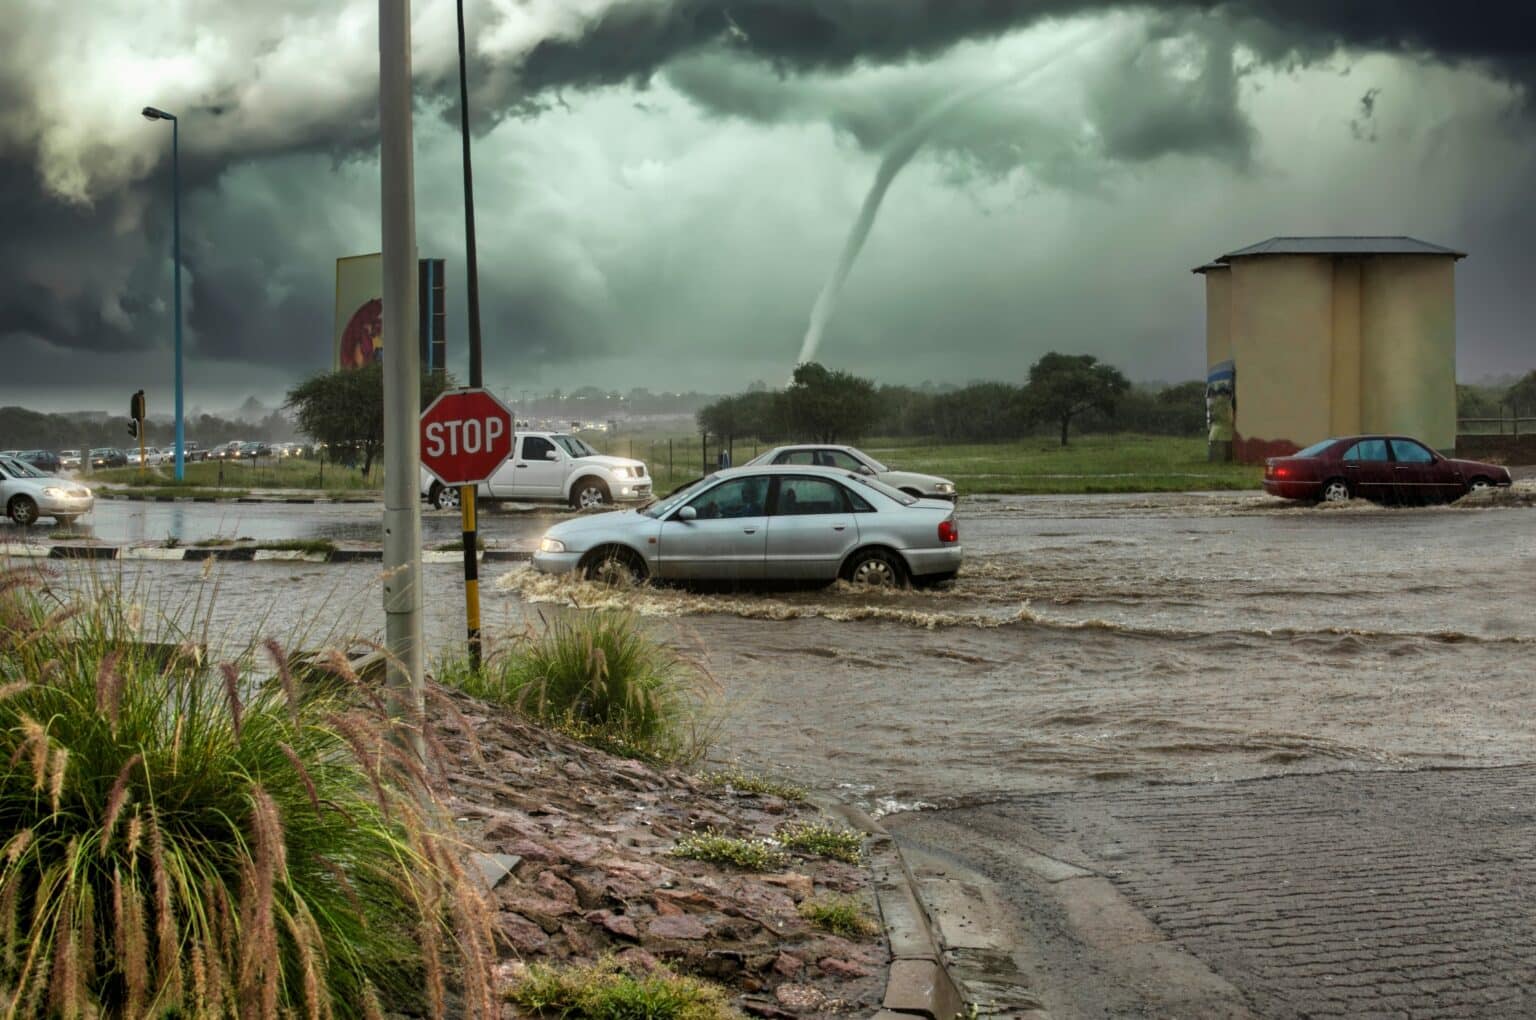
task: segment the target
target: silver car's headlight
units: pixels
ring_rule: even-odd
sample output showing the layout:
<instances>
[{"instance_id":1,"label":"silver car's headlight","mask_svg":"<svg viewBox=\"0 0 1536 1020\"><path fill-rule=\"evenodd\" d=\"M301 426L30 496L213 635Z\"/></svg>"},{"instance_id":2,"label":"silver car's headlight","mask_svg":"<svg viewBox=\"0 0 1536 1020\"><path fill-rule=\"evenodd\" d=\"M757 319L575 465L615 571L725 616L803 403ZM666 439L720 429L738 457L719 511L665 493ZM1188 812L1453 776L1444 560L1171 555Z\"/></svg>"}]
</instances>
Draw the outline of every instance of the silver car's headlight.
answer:
<instances>
[{"instance_id":1,"label":"silver car's headlight","mask_svg":"<svg viewBox=\"0 0 1536 1020\"><path fill-rule=\"evenodd\" d=\"M558 553L566 551L564 543L558 540L546 537L541 540L539 547L539 551L545 553Z\"/></svg>"},{"instance_id":2,"label":"silver car's headlight","mask_svg":"<svg viewBox=\"0 0 1536 1020\"><path fill-rule=\"evenodd\" d=\"M45 496L52 498L63 498L67 495L66 490L56 487L45 487L42 491Z\"/></svg>"}]
</instances>

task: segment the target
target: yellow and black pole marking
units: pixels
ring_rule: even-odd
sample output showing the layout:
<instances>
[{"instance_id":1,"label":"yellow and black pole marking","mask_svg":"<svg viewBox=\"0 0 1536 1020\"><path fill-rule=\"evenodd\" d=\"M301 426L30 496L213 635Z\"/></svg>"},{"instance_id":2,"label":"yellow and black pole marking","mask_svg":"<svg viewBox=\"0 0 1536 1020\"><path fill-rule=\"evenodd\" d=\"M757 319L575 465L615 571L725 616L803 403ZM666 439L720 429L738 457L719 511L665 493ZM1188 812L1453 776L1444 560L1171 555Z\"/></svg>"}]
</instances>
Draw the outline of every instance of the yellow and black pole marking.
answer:
<instances>
[{"instance_id":1,"label":"yellow and black pole marking","mask_svg":"<svg viewBox=\"0 0 1536 1020\"><path fill-rule=\"evenodd\" d=\"M478 578L476 500L477 486L471 483L460 488L468 646L469 655L472 668L478 670L482 663L480 606Z\"/></svg>"}]
</instances>

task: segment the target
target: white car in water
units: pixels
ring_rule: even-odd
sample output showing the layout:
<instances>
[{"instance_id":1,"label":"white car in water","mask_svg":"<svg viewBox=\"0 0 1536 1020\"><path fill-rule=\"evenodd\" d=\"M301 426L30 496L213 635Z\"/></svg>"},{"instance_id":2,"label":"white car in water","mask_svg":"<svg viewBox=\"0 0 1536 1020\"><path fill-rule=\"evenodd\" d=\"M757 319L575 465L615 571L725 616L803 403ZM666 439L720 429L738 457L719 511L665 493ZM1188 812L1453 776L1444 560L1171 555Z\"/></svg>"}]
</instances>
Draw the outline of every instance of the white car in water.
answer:
<instances>
[{"instance_id":1,"label":"white car in water","mask_svg":"<svg viewBox=\"0 0 1536 1020\"><path fill-rule=\"evenodd\" d=\"M918 498L946 500L953 503L958 498L954 482L946 478L891 468L860 450L851 446L822 444L801 444L775 447L750 460L745 466L781 465L817 466L848 471L875 478L892 487Z\"/></svg>"},{"instance_id":2,"label":"white car in water","mask_svg":"<svg viewBox=\"0 0 1536 1020\"><path fill-rule=\"evenodd\" d=\"M561 502L578 509L589 509L609 504L643 502L652 497L652 480L643 461L603 455L575 436L560 432L524 431L514 436L515 452L490 479L477 487L476 501ZM421 494L436 509L456 509L460 502L459 488L444 485L423 468L420 472Z\"/></svg>"},{"instance_id":3,"label":"white car in water","mask_svg":"<svg viewBox=\"0 0 1536 1020\"><path fill-rule=\"evenodd\" d=\"M67 525L79 516L90 512L95 504L91 489L76 482L51 476L16 458L0 457L0 506L11 520L20 525L31 525L41 517L53 517L60 525Z\"/></svg>"}]
</instances>

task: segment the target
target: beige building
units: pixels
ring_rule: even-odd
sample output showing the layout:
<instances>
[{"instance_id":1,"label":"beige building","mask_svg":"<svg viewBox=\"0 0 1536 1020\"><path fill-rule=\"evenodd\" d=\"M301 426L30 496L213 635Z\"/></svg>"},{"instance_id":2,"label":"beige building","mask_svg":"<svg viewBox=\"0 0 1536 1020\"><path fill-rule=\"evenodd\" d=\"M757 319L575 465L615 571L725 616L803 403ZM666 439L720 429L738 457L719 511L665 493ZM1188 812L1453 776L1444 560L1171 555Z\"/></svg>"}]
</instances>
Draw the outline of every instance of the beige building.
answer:
<instances>
[{"instance_id":1,"label":"beige building","mask_svg":"<svg viewBox=\"0 0 1536 1020\"><path fill-rule=\"evenodd\" d=\"M1290 452L1330 436L1374 432L1410 434L1445 452L1454 448L1456 431L1454 265L1465 253L1406 237L1278 237L1227 254L1193 271L1205 277L1207 309L1207 365L1213 376L1235 375L1235 453L1238 460L1253 461Z\"/></svg>"}]
</instances>

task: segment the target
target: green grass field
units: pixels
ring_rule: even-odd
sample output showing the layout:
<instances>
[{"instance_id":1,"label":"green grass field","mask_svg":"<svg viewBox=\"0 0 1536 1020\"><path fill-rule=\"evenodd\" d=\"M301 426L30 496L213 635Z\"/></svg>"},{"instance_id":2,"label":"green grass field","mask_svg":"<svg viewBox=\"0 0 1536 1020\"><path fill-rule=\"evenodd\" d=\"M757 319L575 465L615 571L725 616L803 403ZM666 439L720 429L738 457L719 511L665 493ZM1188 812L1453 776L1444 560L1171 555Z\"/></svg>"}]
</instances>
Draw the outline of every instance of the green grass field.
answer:
<instances>
[{"instance_id":1,"label":"green grass field","mask_svg":"<svg viewBox=\"0 0 1536 1020\"><path fill-rule=\"evenodd\" d=\"M375 490L382 486L382 468L377 464L367 477L359 470L316 460L263 460L257 461L192 462L184 465L184 481L176 483L171 466L132 467L97 470L80 477L88 483L101 482L119 486L166 488L224 488L249 489L272 488L338 491Z\"/></svg>"},{"instance_id":2,"label":"green grass field","mask_svg":"<svg viewBox=\"0 0 1536 1020\"><path fill-rule=\"evenodd\" d=\"M854 445L893 468L939 475L953 479L963 494L1063 494L1161 492L1258 489L1263 470L1256 466L1207 463L1204 439L1131 435L1093 435L1074 438L1064 449L1055 438L1043 437L993 444L952 444L910 439L869 439ZM647 462L659 494L700 475L705 463L699 436L624 434L583 438L606 454L637 457ZM770 445L737 441L732 462L740 465ZM714 465L715 446L710 446L709 465Z\"/></svg>"},{"instance_id":3,"label":"green grass field","mask_svg":"<svg viewBox=\"0 0 1536 1020\"><path fill-rule=\"evenodd\" d=\"M856 445L893 468L935 474L953 479L963 494L1078 494L1257 489L1262 476L1261 467L1208 463L1203 439L1131 435L1076 436L1065 449L1051 436L993 444L951 444L911 439L868 439ZM322 489L336 497L380 488L383 471L377 467L366 479L360 471L311 460L258 463L224 462L221 479L217 461L186 464L185 482L173 482L169 468L123 468L92 472L85 480L129 487L126 491L157 495L192 494L192 490ZM614 435L582 434L600 452L644 459L654 479L656 493L663 494L706 471L706 457L698 434L622 433ZM740 465L771 445L746 440L734 443L733 462ZM707 467L713 469L717 447L710 445Z\"/></svg>"}]
</instances>

